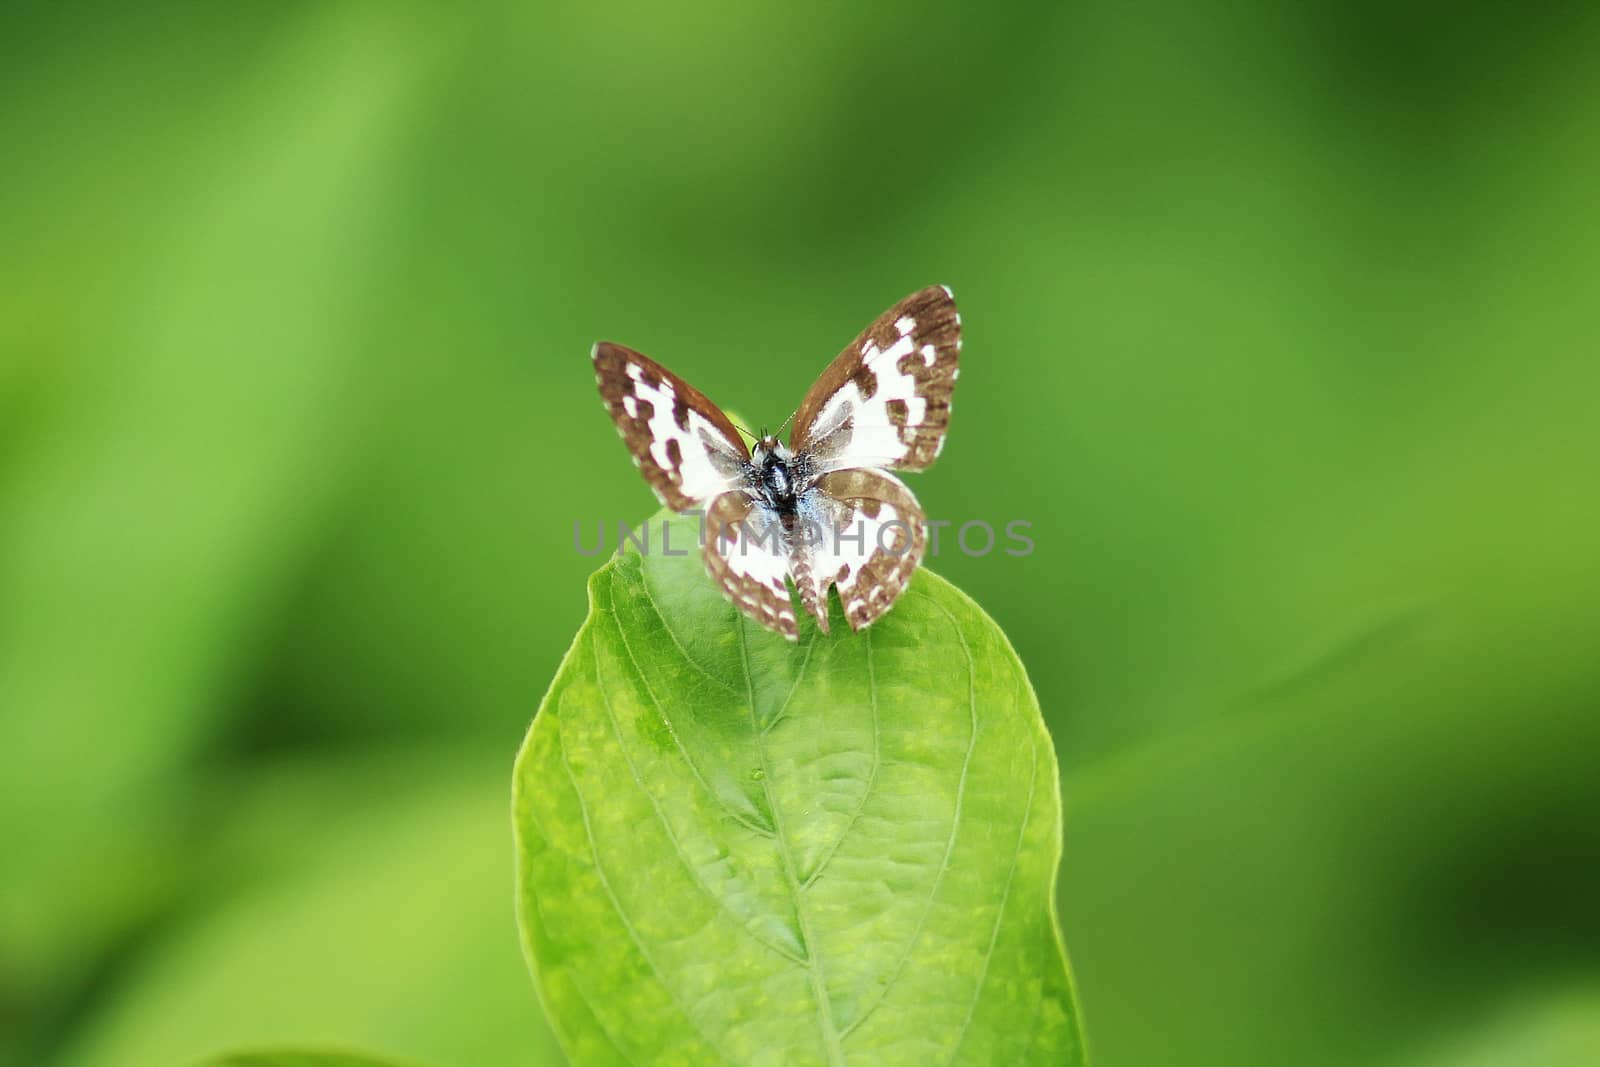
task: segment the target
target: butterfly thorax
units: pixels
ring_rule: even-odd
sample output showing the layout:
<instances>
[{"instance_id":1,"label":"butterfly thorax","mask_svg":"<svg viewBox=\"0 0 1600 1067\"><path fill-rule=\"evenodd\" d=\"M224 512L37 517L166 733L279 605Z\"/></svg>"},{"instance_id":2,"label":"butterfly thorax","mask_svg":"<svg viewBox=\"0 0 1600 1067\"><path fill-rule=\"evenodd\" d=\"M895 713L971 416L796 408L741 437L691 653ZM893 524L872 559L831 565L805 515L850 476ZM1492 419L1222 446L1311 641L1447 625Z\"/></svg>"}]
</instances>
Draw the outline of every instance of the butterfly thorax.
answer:
<instances>
[{"instance_id":1,"label":"butterfly thorax","mask_svg":"<svg viewBox=\"0 0 1600 1067\"><path fill-rule=\"evenodd\" d=\"M766 437L761 440L753 451L750 462L745 471L748 490L755 498L781 515L794 515L800 495L810 486L810 457L805 453L794 453L774 438Z\"/></svg>"}]
</instances>

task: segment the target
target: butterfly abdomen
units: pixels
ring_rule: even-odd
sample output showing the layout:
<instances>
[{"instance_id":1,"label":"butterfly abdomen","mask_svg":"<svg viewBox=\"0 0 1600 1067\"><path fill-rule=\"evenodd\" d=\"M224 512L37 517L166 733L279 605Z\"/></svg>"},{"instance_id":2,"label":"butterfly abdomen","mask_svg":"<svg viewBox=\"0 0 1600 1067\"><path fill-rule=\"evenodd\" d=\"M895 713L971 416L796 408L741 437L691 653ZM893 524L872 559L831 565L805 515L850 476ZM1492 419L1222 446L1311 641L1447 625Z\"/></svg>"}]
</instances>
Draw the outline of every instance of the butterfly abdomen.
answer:
<instances>
[{"instance_id":1,"label":"butterfly abdomen","mask_svg":"<svg viewBox=\"0 0 1600 1067\"><path fill-rule=\"evenodd\" d=\"M808 552L803 547L791 552L790 565L793 581L800 597L802 608L816 620L819 628L825 634L829 632L826 601L819 596L819 588L812 575Z\"/></svg>"}]
</instances>

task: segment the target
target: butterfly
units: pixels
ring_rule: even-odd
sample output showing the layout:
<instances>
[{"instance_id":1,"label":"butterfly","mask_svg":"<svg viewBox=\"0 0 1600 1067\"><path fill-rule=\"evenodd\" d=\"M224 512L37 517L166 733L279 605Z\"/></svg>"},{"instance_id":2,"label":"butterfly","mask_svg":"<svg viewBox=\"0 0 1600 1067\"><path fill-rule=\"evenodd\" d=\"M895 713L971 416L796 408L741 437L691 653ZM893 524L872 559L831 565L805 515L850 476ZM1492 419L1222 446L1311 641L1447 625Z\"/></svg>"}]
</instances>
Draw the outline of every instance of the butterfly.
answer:
<instances>
[{"instance_id":1,"label":"butterfly","mask_svg":"<svg viewBox=\"0 0 1600 1067\"><path fill-rule=\"evenodd\" d=\"M924 513L908 487L887 470L921 471L943 450L961 346L960 317L949 288L935 285L910 295L885 312L840 353L813 384L795 413L788 445L764 431L748 448L732 420L704 394L659 364L628 347L601 341L592 352L599 391L623 441L658 499L677 512L704 509L702 556L710 576L745 615L792 640L799 638L790 582L822 633L828 633L829 588L837 587L846 620L858 632L888 611L910 580L925 551Z\"/></svg>"}]
</instances>

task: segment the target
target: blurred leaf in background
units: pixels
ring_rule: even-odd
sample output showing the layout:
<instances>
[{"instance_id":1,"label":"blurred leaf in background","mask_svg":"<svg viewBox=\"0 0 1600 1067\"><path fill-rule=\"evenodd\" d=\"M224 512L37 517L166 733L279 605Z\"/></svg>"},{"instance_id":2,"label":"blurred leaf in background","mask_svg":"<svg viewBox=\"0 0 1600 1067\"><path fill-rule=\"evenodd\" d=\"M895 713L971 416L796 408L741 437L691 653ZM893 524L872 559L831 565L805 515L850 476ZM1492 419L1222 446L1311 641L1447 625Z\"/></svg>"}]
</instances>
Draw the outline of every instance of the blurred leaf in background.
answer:
<instances>
[{"instance_id":1,"label":"blurred leaf in background","mask_svg":"<svg viewBox=\"0 0 1600 1067\"><path fill-rule=\"evenodd\" d=\"M944 281L960 295L968 343L950 447L913 488L935 519L1032 522L1033 555L932 560L1004 626L1033 677L1065 771L1066 843L1060 902L1091 1043L1100 1064L1476 1063L1526 1032L1555 1064L1583 1042L1583 1009L1600 968L1597 916L1600 575L1600 346L1596 14L1582 5L1082 5L832 4L800 11L716 2L689 10L635 5L10 5L0 38L0 782L0 1064L165 1064L235 1047L310 1043L459 1067L548 1061L551 1049L515 948L504 790L516 744L582 613L589 560L572 551L572 523L639 519L652 510L594 397L587 346L604 335L656 354L724 404L775 424L859 324L905 291Z\"/></svg>"},{"instance_id":2,"label":"blurred leaf in background","mask_svg":"<svg viewBox=\"0 0 1600 1067\"><path fill-rule=\"evenodd\" d=\"M209 1059L201 1067L402 1067L393 1061L387 1060L381 1061L357 1054L292 1050L265 1050L267 1051L237 1053Z\"/></svg>"}]
</instances>

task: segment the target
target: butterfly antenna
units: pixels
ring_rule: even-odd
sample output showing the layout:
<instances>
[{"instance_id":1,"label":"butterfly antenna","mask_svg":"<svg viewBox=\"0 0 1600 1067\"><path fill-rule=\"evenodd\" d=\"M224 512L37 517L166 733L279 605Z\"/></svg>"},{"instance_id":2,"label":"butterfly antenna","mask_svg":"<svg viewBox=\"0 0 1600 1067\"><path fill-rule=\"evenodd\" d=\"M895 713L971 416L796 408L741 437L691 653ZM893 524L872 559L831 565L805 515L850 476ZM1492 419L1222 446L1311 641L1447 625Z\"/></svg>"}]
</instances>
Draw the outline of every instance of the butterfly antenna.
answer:
<instances>
[{"instance_id":1,"label":"butterfly antenna","mask_svg":"<svg viewBox=\"0 0 1600 1067\"><path fill-rule=\"evenodd\" d=\"M776 431L774 436L780 436L793 420L798 412L798 407L791 414Z\"/></svg>"},{"instance_id":2,"label":"butterfly antenna","mask_svg":"<svg viewBox=\"0 0 1600 1067\"><path fill-rule=\"evenodd\" d=\"M753 443L760 439L740 423L729 417L729 422L733 424L736 428L746 436L750 438Z\"/></svg>"}]
</instances>

